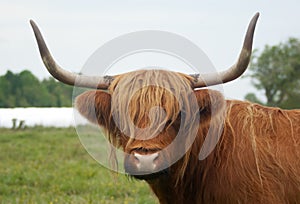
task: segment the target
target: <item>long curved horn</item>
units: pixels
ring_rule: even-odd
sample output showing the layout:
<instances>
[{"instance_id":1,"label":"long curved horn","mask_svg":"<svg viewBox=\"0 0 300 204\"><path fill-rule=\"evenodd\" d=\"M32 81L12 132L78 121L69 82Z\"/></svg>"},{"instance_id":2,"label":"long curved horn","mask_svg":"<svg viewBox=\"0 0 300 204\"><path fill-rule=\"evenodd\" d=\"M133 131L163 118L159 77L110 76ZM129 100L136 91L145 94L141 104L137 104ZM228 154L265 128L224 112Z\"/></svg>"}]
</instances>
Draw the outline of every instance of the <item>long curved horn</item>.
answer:
<instances>
[{"instance_id":1,"label":"long curved horn","mask_svg":"<svg viewBox=\"0 0 300 204\"><path fill-rule=\"evenodd\" d=\"M30 19L30 23L34 32L39 49L40 53L42 59L44 64L51 75L58 80L64 83L69 85L83 87L92 88L103 89L107 89L114 78L113 76L102 76L104 77L96 76L98 77L92 76L87 76L81 75L67 71L60 67L55 61L51 55L48 49L40 31L38 27L34 21Z\"/></svg>"},{"instance_id":2,"label":"long curved horn","mask_svg":"<svg viewBox=\"0 0 300 204\"><path fill-rule=\"evenodd\" d=\"M251 56L253 39L255 28L259 15L259 13L256 13L250 22L247 31L244 41L244 43L237 62L227 70L215 73L206 74L200 75L201 74L196 74L190 75L194 79L192 83L193 88L197 88L209 86L228 82L233 80L237 78L242 75L247 68L250 61Z\"/></svg>"}]
</instances>

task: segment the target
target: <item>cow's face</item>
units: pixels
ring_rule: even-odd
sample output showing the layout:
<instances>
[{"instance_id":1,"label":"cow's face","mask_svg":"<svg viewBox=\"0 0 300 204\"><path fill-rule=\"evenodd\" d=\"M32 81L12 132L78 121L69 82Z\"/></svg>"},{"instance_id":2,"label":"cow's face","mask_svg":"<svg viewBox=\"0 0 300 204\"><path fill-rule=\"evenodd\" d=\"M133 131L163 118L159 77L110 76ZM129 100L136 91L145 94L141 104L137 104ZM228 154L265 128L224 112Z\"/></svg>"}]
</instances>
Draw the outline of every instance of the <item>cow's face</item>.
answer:
<instances>
[{"instance_id":1,"label":"cow's face","mask_svg":"<svg viewBox=\"0 0 300 204\"><path fill-rule=\"evenodd\" d=\"M197 133L199 125L209 123L213 116L211 111L212 105L216 109L223 109L224 103L222 95L218 92L204 89L204 90L193 91L190 87L190 81L187 76L173 72L161 71L151 71L141 71L121 76L112 85L109 93L101 91L89 91L84 93L77 97L76 103L76 107L82 115L94 123L98 124L106 129L113 144L121 148L125 153L125 169L127 173L141 179L151 179L168 172L170 165L174 164L175 155L181 151L187 152L190 148L191 144L187 145L184 137L188 137L189 132ZM164 87L159 83L151 83L156 80L163 82ZM131 89L132 85L136 88Z\"/></svg>"}]
</instances>

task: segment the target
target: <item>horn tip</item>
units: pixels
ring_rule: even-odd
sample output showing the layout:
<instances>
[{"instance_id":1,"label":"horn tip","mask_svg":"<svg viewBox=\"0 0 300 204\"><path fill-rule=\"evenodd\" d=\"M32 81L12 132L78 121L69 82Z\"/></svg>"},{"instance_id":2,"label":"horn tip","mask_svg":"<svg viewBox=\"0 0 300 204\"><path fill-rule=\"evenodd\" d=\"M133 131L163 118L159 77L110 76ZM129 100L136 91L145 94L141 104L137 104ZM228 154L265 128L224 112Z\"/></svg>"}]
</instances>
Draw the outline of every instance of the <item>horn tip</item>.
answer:
<instances>
[{"instance_id":1,"label":"horn tip","mask_svg":"<svg viewBox=\"0 0 300 204\"><path fill-rule=\"evenodd\" d=\"M34 30L37 28L37 24L33 21L35 20L30 19L29 22L31 26Z\"/></svg>"},{"instance_id":2,"label":"horn tip","mask_svg":"<svg viewBox=\"0 0 300 204\"><path fill-rule=\"evenodd\" d=\"M34 20L30 19L29 21L31 25L35 24Z\"/></svg>"}]
</instances>

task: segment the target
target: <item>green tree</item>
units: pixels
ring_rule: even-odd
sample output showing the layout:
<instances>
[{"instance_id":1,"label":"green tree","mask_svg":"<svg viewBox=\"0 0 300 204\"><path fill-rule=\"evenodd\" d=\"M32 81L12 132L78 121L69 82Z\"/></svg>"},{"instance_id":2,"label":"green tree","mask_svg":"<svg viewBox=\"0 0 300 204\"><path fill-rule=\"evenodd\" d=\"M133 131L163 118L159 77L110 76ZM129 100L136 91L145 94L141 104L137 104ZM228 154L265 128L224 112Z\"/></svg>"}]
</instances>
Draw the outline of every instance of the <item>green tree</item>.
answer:
<instances>
[{"instance_id":1,"label":"green tree","mask_svg":"<svg viewBox=\"0 0 300 204\"><path fill-rule=\"evenodd\" d=\"M15 107L16 103L16 99L14 93L16 92L16 88L15 86L18 82L17 78L11 71L7 71L6 74L0 77L0 107L11 108L11 107Z\"/></svg>"},{"instance_id":2,"label":"green tree","mask_svg":"<svg viewBox=\"0 0 300 204\"><path fill-rule=\"evenodd\" d=\"M50 79L44 79L42 82L45 86L52 97L53 102L53 106L64 107L68 107L72 106L72 101L73 87L56 81L52 78L48 78Z\"/></svg>"},{"instance_id":3,"label":"green tree","mask_svg":"<svg viewBox=\"0 0 300 204\"><path fill-rule=\"evenodd\" d=\"M28 70L25 70L17 74L12 73L11 71L7 71L6 75L0 76L0 108L25 107L61 107L63 106L68 107L72 106L72 101L73 87L61 83L54 80L53 78L45 79L41 81Z\"/></svg>"},{"instance_id":4,"label":"green tree","mask_svg":"<svg viewBox=\"0 0 300 204\"><path fill-rule=\"evenodd\" d=\"M272 46L267 45L259 56L254 53L250 67L252 82L255 87L259 90L263 91L265 95L266 99L266 103L263 105L271 106L275 106L288 109L296 108L300 108L300 41L294 38L290 38L289 40L284 43ZM258 103L262 103L256 96L254 93L249 93L245 98L248 100Z\"/></svg>"}]
</instances>

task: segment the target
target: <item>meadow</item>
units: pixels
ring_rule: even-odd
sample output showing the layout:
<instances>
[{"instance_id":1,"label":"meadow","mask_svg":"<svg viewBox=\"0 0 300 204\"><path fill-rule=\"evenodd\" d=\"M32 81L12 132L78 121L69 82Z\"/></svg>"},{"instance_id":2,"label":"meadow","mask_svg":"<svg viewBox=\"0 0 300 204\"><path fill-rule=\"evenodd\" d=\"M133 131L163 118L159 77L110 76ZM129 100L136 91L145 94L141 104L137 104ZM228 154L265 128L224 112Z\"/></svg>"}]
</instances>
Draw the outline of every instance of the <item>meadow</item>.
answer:
<instances>
[{"instance_id":1,"label":"meadow","mask_svg":"<svg viewBox=\"0 0 300 204\"><path fill-rule=\"evenodd\" d=\"M72 204L99 203L109 204L114 203L121 204L130 203L146 203L148 204L157 203L156 199L146 183L142 181L137 181L121 174L113 174L94 160L81 145L74 128L55 128L35 127L22 130L0 129L0 203L7 204L15 203L42 204L68 203Z\"/></svg>"}]
</instances>

